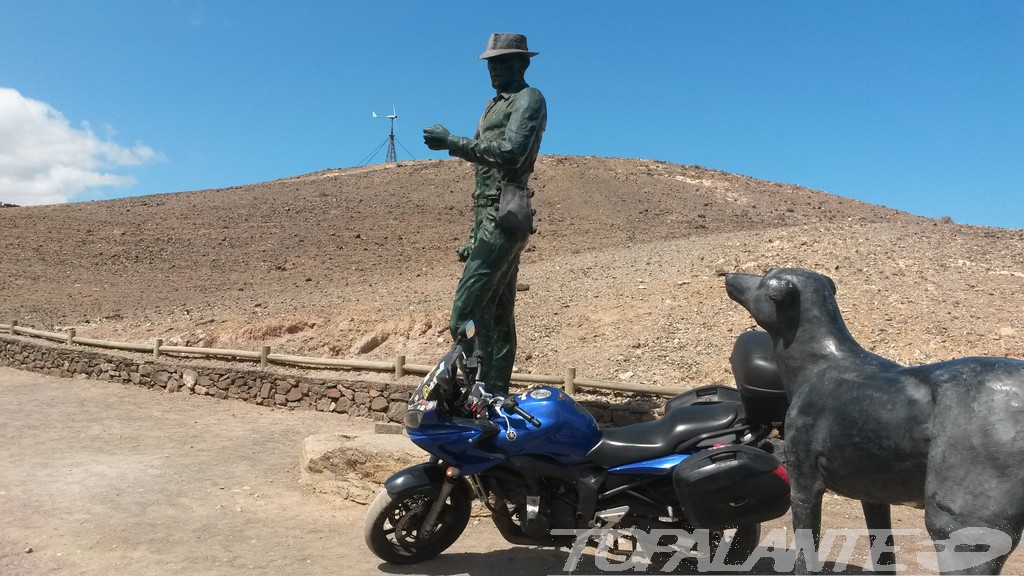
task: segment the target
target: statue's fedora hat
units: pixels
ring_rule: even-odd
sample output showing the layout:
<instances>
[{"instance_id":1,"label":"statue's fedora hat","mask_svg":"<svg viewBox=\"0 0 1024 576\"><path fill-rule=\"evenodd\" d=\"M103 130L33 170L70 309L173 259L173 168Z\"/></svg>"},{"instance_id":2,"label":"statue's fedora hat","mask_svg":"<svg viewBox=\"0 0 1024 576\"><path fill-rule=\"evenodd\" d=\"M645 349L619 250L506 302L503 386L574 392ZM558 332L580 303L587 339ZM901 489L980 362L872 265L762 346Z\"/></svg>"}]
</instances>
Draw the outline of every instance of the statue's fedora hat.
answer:
<instances>
[{"instance_id":1,"label":"statue's fedora hat","mask_svg":"<svg viewBox=\"0 0 1024 576\"><path fill-rule=\"evenodd\" d=\"M521 34L505 33L495 33L490 36L486 51L479 56L479 59L488 59L500 56L516 54L524 55L530 57L537 55L537 52L532 52L528 50L526 36Z\"/></svg>"}]
</instances>

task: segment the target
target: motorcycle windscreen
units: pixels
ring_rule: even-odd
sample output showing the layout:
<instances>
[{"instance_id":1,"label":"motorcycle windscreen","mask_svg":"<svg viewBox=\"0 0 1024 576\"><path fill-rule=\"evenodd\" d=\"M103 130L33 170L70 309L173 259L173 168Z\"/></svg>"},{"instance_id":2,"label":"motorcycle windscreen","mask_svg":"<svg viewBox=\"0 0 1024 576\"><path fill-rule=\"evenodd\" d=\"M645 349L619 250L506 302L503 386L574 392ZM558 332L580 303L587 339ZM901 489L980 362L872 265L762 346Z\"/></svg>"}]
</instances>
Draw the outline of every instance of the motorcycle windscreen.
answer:
<instances>
[{"instance_id":1,"label":"motorcycle windscreen","mask_svg":"<svg viewBox=\"0 0 1024 576\"><path fill-rule=\"evenodd\" d=\"M697 452L680 464L673 473L673 485L685 516L694 528L719 529L766 521L783 516L790 507L790 487L787 472L775 457L756 448L740 445L731 445Z\"/></svg>"}]
</instances>

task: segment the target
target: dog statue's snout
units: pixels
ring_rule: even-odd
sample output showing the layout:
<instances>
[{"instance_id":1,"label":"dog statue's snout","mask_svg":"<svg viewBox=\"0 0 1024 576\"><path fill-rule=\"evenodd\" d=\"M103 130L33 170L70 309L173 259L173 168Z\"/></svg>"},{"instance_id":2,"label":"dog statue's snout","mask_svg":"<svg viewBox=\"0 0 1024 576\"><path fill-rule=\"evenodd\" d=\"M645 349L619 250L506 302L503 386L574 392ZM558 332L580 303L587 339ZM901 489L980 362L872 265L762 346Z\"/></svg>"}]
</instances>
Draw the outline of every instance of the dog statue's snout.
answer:
<instances>
[{"instance_id":1,"label":"dog statue's snout","mask_svg":"<svg viewBox=\"0 0 1024 576\"><path fill-rule=\"evenodd\" d=\"M746 307L746 303L749 302L749 294L758 284L762 277L757 275L738 273L728 273L726 276L726 290L729 297L733 300Z\"/></svg>"}]
</instances>

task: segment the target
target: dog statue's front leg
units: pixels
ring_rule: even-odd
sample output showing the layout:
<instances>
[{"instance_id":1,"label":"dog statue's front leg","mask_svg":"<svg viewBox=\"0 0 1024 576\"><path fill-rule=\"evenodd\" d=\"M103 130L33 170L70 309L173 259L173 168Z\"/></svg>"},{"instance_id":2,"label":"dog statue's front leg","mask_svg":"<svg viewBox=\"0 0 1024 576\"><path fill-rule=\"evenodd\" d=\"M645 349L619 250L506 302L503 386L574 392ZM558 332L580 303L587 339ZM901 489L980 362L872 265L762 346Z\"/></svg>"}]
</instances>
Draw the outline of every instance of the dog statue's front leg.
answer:
<instances>
[{"instance_id":1,"label":"dog statue's front leg","mask_svg":"<svg viewBox=\"0 0 1024 576\"><path fill-rule=\"evenodd\" d=\"M785 446L786 464L791 484L791 511L796 549L795 574L804 574L821 571L823 564L819 558L818 549L821 537L821 520L822 500L825 489L824 480L818 467L818 457L821 452L820 447L815 445L816 436L812 427L807 426L809 420L796 418L791 404L785 428L786 441Z\"/></svg>"},{"instance_id":2,"label":"dog statue's front leg","mask_svg":"<svg viewBox=\"0 0 1024 576\"><path fill-rule=\"evenodd\" d=\"M787 440L785 450L788 468L791 481L791 510L796 550L795 574L806 574L821 571L822 565L818 553L820 538L822 498L825 489L823 480L815 464L816 460L812 450L800 445L801 434L795 432L795 427L787 426Z\"/></svg>"},{"instance_id":3,"label":"dog statue's front leg","mask_svg":"<svg viewBox=\"0 0 1024 576\"><path fill-rule=\"evenodd\" d=\"M820 540L821 511L824 488L821 483L807 485L793 477L791 496L791 508L796 550L795 574L807 574L817 572L822 569L822 563L818 554L818 548Z\"/></svg>"},{"instance_id":4,"label":"dog statue's front leg","mask_svg":"<svg viewBox=\"0 0 1024 576\"><path fill-rule=\"evenodd\" d=\"M869 537L873 567L876 574L896 575L895 569L882 570L881 568L894 566L896 561L894 551L894 541L891 522L891 507L887 504L862 502L862 507L869 532Z\"/></svg>"}]
</instances>

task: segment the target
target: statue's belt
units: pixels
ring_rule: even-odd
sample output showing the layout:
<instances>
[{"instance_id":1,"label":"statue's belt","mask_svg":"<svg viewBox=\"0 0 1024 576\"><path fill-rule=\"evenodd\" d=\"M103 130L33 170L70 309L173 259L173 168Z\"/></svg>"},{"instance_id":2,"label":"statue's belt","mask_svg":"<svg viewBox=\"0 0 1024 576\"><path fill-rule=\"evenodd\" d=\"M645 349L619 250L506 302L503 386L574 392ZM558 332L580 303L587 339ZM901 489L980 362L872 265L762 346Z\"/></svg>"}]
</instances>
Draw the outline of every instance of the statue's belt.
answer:
<instances>
[{"instance_id":1,"label":"statue's belt","mask_svg":"<svg viewBox=\"0 0 1024 576\"><path fill-rule=\"evenodd\" d=\"M497 205L500 203L502 189L506 186L510 186L528 190L528 196L532 197L534 194L533 190L528 188L524 185L507 182L503 182L496 185L495 189L498 194L483 194L473 193L474 207L489 207Z\"/></svg>"},{"instance_id":2,"label":"statue's belt","mask_svg":"<svg viewBox=\"0 0 1024 576\"><path fill-rule=\"evenodd\" d=\"M494 206L499 204L500 200L500 195L493 195L495 196L474 197L474 207L489 207Z\"/></svg>"}]
</instances>

